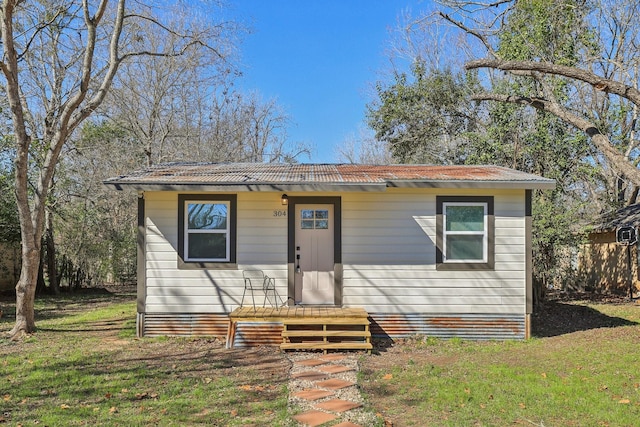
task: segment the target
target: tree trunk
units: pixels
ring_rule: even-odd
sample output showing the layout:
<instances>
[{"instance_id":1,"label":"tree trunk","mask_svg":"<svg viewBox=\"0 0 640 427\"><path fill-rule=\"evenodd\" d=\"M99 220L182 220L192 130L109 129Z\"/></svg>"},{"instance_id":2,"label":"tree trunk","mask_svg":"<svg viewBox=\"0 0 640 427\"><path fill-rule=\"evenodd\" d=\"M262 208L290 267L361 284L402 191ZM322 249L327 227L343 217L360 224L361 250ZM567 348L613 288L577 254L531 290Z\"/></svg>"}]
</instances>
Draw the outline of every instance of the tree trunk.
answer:
<instances>
[{"instance_id":1,"label":"tree trunk","mask_svg":"<svg viewBox=\"0 0 640 427\"><path fill-rule=\"evenodd\" d=\"M57 296L60 292L56 264L56 252L53 228L53 213L49 210L46 211L46 222L45 239L47 258L47 268L50 290Z\"/></svg>"},{"instance_id":2,"label":"tree trunk","mask_svg":"<svg viewBox=\"0 0 640 427\"><path fill-rule=\"evenodd\" d=\"M35 332L35 318L34 305L38 271L40 249L37 244L33 244L37 247L23 247L22 254L22 262L20 278L16 286L16 321L13 329L9 332L9 336L14 340L18 339L27 334Z\"/></svg>"},{"instance_id":3,"label":"tree trunk","mask_svg":"<svg viewBox=\"0 0 640 427\"><path fill-rule=\"evenodd\" d=\"M38 269L38 273L36 287L35 295L37 296L42 295L43 291L44 293L46 289L44 266L44 260L45 258L43 253L41 253L39 265Z\"/></svg>"}]
</instances>

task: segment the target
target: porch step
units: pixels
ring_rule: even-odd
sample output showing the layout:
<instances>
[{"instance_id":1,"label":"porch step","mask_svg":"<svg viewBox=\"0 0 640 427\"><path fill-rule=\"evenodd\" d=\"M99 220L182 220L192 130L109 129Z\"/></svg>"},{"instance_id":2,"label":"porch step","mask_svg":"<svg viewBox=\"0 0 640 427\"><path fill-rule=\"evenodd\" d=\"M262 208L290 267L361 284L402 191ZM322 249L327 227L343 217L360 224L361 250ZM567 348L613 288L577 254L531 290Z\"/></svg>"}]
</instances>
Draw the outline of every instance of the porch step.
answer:
<instances>
[{"instance_id":1,"label":"porch step","mask_svg":"<svg viewBox=\"0 0 640 427\"><path fill-rule=\"evenodd\" d=\"M311 342L301 342L299 343L282 343L279 347L283 350L324 350L326 353L326 350L366 350L370 351L372 348L372 344L368 342L339 342L333 343Z\"/></svg>"},{"instance_id":2,"label":"porch step","mask_svg":"<svg viewBox=\"0 0 640 427\"><path fill-rule=\"evenodd\" d=\"M317 330L283 330L282 335L284 337L324 337L322 336L331 337L363 337L370 338L372 334L368 331L355 331L333 330L323 330L325 331Z\"/></svg>"},{"instance_id":3,"label":"porch step","mask_svg":"<svg viewBox=\"0 0 640 427\"><path fill-rule=\"evenodd\" d=\"M288 318L283 320L282 343L279 347L283 350L323 350L326 354L327 350L366 350L371 351L372 345L370 341L371 335L369 328L368 314L362 310L362 316L355 317L312 317Z\"/></svg>"},{"instance_id":4,"label":"porch step","mask_svg":"<svg viewBox=\"0 0 640 427\"><path fill-rule=\"evenodd\" d=\"M354 317L355 318L347 317L343 317L339 318L333 317L327 317L323 318L322 317L318 318L291 318L283 320L283 325L363 325L368 326L370 322L368 318Z\"/></svg>"}]
</instances>

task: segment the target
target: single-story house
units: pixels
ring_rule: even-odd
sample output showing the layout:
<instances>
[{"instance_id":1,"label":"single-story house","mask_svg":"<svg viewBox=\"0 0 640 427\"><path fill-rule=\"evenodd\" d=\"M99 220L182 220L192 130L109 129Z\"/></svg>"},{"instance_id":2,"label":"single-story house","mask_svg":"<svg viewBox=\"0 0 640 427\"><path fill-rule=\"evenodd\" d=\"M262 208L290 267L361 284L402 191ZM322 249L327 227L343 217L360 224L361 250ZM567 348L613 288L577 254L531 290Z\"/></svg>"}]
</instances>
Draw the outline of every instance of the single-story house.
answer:
<instances>
[{"instance_id":1,"label":"single-story house","mask_svg":"<svg viewBox=\"0 0 640 427\"><path fill-rule=\"evenodd\" d=\"M373 336L404 337L417 334L478 339L528 338L532 305L531 204L533 189L553 189L555 181L507 168L492 166L431 166L420 165L168 163L104 181L115 189L132 188L139 193L138 278L137 326L139 335L225 335L233 310L253 303L245 296L243 271L261 270L272 279L278 295L288 307L363 308L369 316ZM264 302L259 295L257 305Z\"/></svg>"},{"instance_id":2,"label":"single-story house","mask_svg":"<svg viewBox=\"0 0 640 427\"><path fill-rule=\"evenodd\" d=\"M640 226L640 204L633 204L619 209L603 216L596 221L588 235L587 242L583 244L578 257L578 276L581 286L598 292L628 295L631 290L632 295L640 292L640 272L638 267L640 262L640 254L638 250L637 231ZM618 240L626 238L623 234L625 229L629 229L633 235L630 244L622 244Z\"/></svg>"}]
</instances>

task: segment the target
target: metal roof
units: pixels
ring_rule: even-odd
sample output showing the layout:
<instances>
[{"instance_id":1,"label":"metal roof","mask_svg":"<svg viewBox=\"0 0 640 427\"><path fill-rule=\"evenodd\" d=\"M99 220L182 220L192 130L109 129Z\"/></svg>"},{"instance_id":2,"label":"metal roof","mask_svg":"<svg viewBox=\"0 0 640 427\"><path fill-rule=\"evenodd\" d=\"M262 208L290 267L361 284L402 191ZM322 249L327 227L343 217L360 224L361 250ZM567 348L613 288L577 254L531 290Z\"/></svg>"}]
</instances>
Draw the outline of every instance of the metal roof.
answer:
<instances>
[{"instance_id":1,"label":"metal roof","mask_svg":"<svg viewBox=\"0 0 640 427\"><path fill-rule=\"evenodd\" d=\"M194 191L216 189L279 190L302 190L349 189L365 191L383 191L388 187L465 187L520 188L528 189L539 188L554 188L555 181L504 167L492 166L463 166L320 164L248 163L169 163L154 166L125 175L108 179L103 183L119 188L126 186L141 190L189 190Z\"/></svg>"}]
</instances>

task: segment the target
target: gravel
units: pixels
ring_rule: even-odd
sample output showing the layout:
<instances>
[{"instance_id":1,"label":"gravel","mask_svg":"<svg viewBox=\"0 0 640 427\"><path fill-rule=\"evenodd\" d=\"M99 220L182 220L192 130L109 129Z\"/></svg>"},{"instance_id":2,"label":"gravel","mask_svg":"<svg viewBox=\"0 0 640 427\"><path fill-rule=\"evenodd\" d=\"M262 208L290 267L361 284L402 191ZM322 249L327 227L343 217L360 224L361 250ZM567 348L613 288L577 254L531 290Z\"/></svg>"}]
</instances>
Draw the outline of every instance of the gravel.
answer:
<instances>
[{"instance_id":1,"label":"gravel","mask_svg":"<svg viewBox=\"0 0 640 427\"><path fill-rule=\"evenodd\" d=\"M291 366L289 385L289 406L294 409L293 412L303 412L315 409L316 404L333 399L340 399L362 404L364 406L340 413L332 413L339 416L333 423L348 421L363 426L375 425L377 416L366 409L364 400L357 384L357 373L359 369L358 361L359 353L330 353L330 356L344 356L339 360L327 360L325 364L314 366L302 366L299 362L310 359L319 359L323 357L320 353L298 352L300 353L287 353L287 357L291 362ZM351 368L349 371L327 374L327 379L334 378L354 383L354 385L333 391L335 395L312 401L295 397L294 394L300 391L310 389L322 389L312 381L297 379L292 376L298 373L308 371L318 371L318 367L339 365Z\"/></svg>"}]
</instances>

